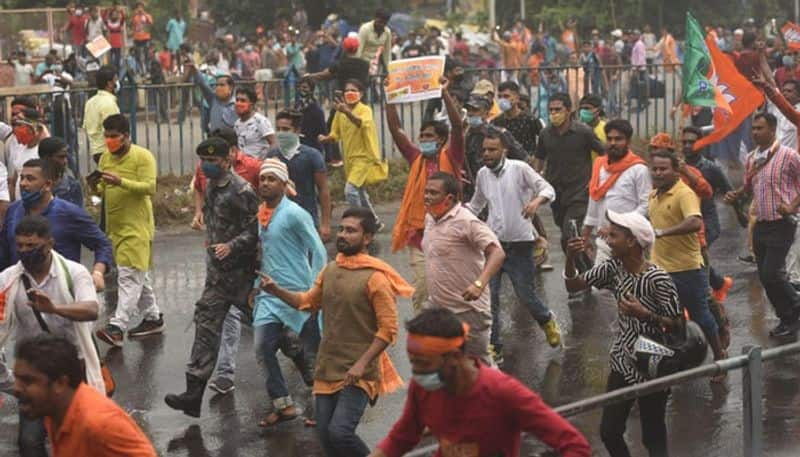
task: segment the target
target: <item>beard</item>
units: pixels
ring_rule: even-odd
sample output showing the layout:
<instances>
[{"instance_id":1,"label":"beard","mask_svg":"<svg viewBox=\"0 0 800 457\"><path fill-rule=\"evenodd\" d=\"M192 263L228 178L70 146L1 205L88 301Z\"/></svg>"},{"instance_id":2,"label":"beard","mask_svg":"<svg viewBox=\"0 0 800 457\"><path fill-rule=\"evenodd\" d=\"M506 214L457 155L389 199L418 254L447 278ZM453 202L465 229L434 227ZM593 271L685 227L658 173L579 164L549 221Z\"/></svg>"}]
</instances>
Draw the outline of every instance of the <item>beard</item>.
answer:
<instances>
[{"instance_id":1,"label":"beard","mask_svg":"<svg viewBox=\"0 0 800 457\"><path fill-rule=\"evenodd\" d=\"M346 256L351 256L357 254L363 250L363 242L358 245L354 246L349 245L345 240L341 239L337 239L336 244L337 252L341 253Z\"/></svg>"}]
</instances>

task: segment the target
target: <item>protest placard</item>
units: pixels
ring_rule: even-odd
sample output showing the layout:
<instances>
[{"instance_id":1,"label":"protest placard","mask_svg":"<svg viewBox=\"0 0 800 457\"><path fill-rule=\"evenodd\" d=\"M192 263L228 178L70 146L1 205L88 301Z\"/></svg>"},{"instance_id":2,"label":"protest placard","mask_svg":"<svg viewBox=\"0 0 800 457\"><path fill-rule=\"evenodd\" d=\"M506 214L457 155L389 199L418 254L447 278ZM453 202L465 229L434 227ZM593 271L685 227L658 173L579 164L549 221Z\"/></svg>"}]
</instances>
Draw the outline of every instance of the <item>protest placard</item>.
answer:
<instances>
[{"instance_id":1,"label":"protest placard","mask_svg":"<svg viewBox=\"0 0 800 457\"><path fill-rule=\"evenodd\" d=\"M388 68L388 84L386 88L387 101L392 104L405 103L441 97L441 88L439 80L443 73L445 56L427 56L417 58L398 60L390 62Z\"/></svg>"}]
</instances>

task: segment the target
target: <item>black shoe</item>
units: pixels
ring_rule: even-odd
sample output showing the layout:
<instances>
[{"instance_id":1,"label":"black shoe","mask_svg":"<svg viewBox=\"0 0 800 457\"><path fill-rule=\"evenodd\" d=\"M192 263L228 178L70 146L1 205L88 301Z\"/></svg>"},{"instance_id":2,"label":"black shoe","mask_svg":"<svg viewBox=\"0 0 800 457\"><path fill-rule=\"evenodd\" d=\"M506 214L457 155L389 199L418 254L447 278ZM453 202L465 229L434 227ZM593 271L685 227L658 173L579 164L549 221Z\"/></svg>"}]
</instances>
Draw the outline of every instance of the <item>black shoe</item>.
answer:
<instances>
[{"instance_id":1,"label":"black shoe","mask_svg":"<svg viewBox=\"0 0 800 457\"><path fill-rule=\"evenodd\" d=\"M159 314L158 319L143 320L138 326L128 331L128 337L140 337L154 334L163 333L165 326L163 318L163 314Z\"/></svg>"},{"instance_id":2,"label":"black shoe","mask_svg":"<svg viewBox=\"0 0 800 457\"><path fill-rule=\"evenodd\" d=\"M790 324L782 322L770 331L769 336L777 338L782 338L791 337L796 335L798 330L798 323L796 322Z\"/></svg>"},{"instance_id":3,"label":"black shoe","mask_svg":"<svg viewBox=\"0 0 800 457\"><path fill-rule=\"evenodd\" d=\"M185 414L192 417L200 417L201 408L204 390L207 382L203 380L187 373L186 376L186 383L187 387L185 392L181 394L167 394L165 397L165 403L171 408L182 411Z\"/></svg>"},{"instance_id":4,"label":"black shoe","mask_svg":"<svg viewBox=\"0 0 800 457\"><path fill-rule=\"evenodd\" d=\"M745 254L747 255L742 255L738 256L738 260L739 260L745 263L754 264L756 263L755 257L751 254Z\"/></svg>"}]
</instances>

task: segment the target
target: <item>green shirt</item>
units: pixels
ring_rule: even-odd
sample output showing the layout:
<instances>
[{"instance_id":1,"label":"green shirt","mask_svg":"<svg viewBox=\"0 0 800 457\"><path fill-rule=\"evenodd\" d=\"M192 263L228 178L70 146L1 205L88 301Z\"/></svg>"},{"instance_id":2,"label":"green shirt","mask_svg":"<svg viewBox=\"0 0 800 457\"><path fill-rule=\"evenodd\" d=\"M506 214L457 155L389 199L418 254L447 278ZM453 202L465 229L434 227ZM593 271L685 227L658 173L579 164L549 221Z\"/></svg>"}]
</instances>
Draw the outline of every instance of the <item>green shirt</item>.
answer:
<instances>
[{"instance_id":1,"label":"green shirt","mask_svg":"<svg viewBox=\"0 0 800 457\"><path fill-rule=\"evenodd\" d=\"M151 198L156 192L156 164L153 154L148 150L136 145L132 144L128 152L120 158L107 151L102 154L98 168L102 171L119 175L122 181L120 185L113 185L102 182L98 185L98 191L105 198L106 231L112 243L115 260L118 265L135 268L141 271L149 271L151 264L151 245L154 235L154 219Z\"/></svg>"}]
</instances>

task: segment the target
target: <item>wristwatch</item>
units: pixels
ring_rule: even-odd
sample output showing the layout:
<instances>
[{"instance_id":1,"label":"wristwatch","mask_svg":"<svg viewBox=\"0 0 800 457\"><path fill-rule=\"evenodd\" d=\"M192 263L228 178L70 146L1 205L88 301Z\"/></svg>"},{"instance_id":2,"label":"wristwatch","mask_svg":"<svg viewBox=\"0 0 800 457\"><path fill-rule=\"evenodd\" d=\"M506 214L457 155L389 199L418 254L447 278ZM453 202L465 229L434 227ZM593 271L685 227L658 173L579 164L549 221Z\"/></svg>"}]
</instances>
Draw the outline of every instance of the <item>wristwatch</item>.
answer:
<instances>
[{"instance_id":1,"label":"wristwatch","mask_svg":"<svg viewBox=\"0 0 800 457\"><path fill-rule=\"evenodd\" d=\"M476 279L473 283L477 288L482 289L484 288L484 284L478 279Z\"/></svg>"}]
</instances>

